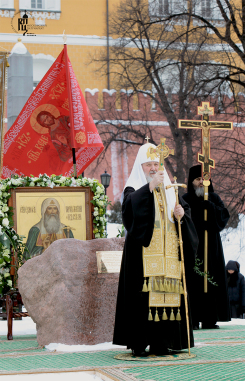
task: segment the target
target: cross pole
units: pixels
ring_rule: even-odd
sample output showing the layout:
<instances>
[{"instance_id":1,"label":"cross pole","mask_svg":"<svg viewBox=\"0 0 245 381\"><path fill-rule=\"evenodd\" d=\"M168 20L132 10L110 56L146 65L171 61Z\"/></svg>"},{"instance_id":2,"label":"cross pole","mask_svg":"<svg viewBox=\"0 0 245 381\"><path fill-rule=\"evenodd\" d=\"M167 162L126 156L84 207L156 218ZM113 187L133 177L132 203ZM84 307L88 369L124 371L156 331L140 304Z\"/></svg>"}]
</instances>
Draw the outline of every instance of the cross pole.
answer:
<instances>
[{"instance_id":1,"label":"cross pole","mask_svg":"<svg viewBox=\"0 0 245 381\"><path fill-rule=\"evenodd\" d=\"M177 219L178 223L178 230L179 236L180 252L181 256L182 274L183 279L184 297L185 306L186 318L187 332L188 344L189 356L191 355L190 348L190 333L189 320L188 305L187 294L186 277L185 272L184 257L183 246L182 235L180 217L179 215ZM178 191L178 187L188 188L185 184L179 184L177 183L177 179L178 178L174 177L174 183L166 186L166 190L172 187L174 187L176 199L176 205L180 204L179 203Z\"/></svg>"},{"instance_id":2,"label":"cross pole","mask_svg":"<svg viewBox=\"0 0 245 381\"><path fill-rule=\"evenodd\" d=\"M187 129L201 129L202 133L202 154L198 153L197 159L202 165L202 173L204 189L204 200L208 200L208 187L210 184L211 168L215 168L215 161L210 158L210 129L221 130L233 130L233 122L209 121L209 116L214 114L214 108L210 106L210 102L202 102L202 105L197 107L197 114L202 116L202 120L178 120L178 128ZM208 261L208 233L205 229L204 236L204 292L207 293L207 283ZM207 221L207 211L205 208L204 213L204 220Z\"/></svg>"},{"instance_id":3,"label":"cross pole","mask_svg":"<svg viewBox=\"0 0 245 381\"><path fill-rule=\"evenodd\" d=\"M148 141L146 142L149 143L150 138L148 136L144 139Z\"/></svg>"}]
</instances>

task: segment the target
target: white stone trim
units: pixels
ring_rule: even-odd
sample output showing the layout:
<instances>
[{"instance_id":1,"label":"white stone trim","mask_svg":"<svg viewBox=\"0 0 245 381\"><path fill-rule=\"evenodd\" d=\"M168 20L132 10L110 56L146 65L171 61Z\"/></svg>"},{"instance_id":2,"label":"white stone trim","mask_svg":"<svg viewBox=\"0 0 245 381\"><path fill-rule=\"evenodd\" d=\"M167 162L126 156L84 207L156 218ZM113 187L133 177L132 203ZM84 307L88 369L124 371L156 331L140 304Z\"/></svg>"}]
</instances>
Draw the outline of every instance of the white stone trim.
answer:
<instances>
[{"instance_id":1,"label":"white stone trim","mask_svg":"<svg viewBox=\"0 0 245 381\"><path fill-rule=\"evenodd\" d=\"M135 126L139 125L158 126L169 126L169 123L166 121L151 121L137 120L139 121L131 120L133 121L125 120L107 120L103 121L95 120L94 118L94 123L98 123L100 125L110 125L108 124L116 125L120 124L125 125L135 125ZM135 110L139 112L141 110ZM122 111L120 110L119 110L117 111Z\"/></svg>"},{"instance_id":2,"label":"white stone trim","mask_svg":"<svg viewBox=\"0 0 245 381\"><path fill-rule=\"evenodd\" d=\"M0 33L0 42L12 42L16 43L18 38L21 37L23 43L25 44L32 43L36 44L59 45L63 45L64 43L63 38L63 34L57 35L44 34L40 35L32 36L24 36L18 33ZM67 45L95 46L106 46L107 42L107 37L91 36L71 35L67 35Z\"/></svg>"},{"instance_id":3,"label":"white stone trim","mask_svg":"<svg viewBox=\"0 0 245 381\"><path fill-rule=\"evenodd\" d=\"M0 42L17 42L17 40L20 36L22 38L22 42L26 44L29 43L42 44L63 45L63 34L57 35L44 34L40 35L32 36L23 36L22 34L14 33L0 33ZM107 37L103 36L94 36L86 35L88 36L78 35L67 35L67 45L93 46L107 46ZM228 51L233 52L230 46L226 44L215 44L211 45L206 43L203 50L209 52L224 51ZM130 48L134 48L137 46L135 44L129 41L129 43L125 38L125 47ZM173 44L171 49L181 49L183 44ZM119 40L110 38L110 45L114 45L119 42ZM195 50L197 46L196 44L189 44L189 50ZM159 48L164 48L169 42L162 42ZM158 41L150 41L153 47ZM242 44L237 44L238 47L242 49ZM147 42L145 40L145 46L147 46Z\"/></svg>"},{"instance_id":4,"label":"white stone trim","mask_svg":"<svg viewBox=\"0 0 245 381\"><path fill-rule=\"evenodd\" d=\"M43 10L37 11L39 10L26 10L26 13L30 19L35 19L35 24L38 25L38 20L42 20L44 23L44 24L41 25L45 25L45 18L46 19L50 19L59 20L61 12L59 11ZM25 11L21 11L21 16L22 18L25 13Z\"/></svg>"},{"instance_id":5,"label":"white stone trim","mask_svg":"<svg viewBox=\"0 0 245 381\"><path fill-rule=\"evenodd\" d=\"M11 18L14 16L14 12L16 11L12 10L0 9L0 16L3 17Z\"/></svg>"},{"instance_id":6,"label":"white stone trim","mask_svg":"<svg viewBox=\"0 0 245 381\"><path fill-rule=\"evenodd\" d=\"M95 120L94 118L94 123L96 123L100 125L110 125L108 124L116 125L120 124L125 125L139 125L158 126L169 126L169 123L166 121L152 121L136 120L132 121L126 120L107 120L103 121ZM233 123L234 127L238 127L243 128L245 127L245 123ZM133 110L136 111L141 111L139 110ZM156 110L152 110L150 111L154 111Z\"/></svg>"}]
</instances>

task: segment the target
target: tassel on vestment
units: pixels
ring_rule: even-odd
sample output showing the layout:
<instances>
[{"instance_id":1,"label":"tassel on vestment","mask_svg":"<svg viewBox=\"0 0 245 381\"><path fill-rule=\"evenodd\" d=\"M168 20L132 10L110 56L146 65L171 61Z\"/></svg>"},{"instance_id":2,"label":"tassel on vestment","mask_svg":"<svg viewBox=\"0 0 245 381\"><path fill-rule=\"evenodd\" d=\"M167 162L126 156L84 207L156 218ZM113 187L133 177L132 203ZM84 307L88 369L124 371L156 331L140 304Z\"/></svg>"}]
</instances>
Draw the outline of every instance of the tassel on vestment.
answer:
<instances>
[{"instance_id":1,"label":"tassel on vestment","mask_svg":"<svg viewBox=\"0 0 245 381\"><path fill-rule=\"evenodd\" d=\"M174 321L175 320L174 311L173 313L173 308L171 308L170 321Z\"/></svg>"},{"instance_id":2,"label":"tassel on vestment","mask_svg":"<svg viewBox=\"0 0 245 381\"><path fill-rule=\"evenodd\" d=\"M156 311L154 320L155 322L159 322L160 321L157 308L156 307Z\"/></svg>"},{"instance_id":3,"label":"tassel on vestment","mask_svg":"<svg viewBox=\"0 0 245 381\"><path fill-rule=\"evenodd\" d=\"M159 288L156 277L154 277L154 287L155 291L159 291Z\"/></svg>"},{"instance_id":4,"label":"tassel on vestment","mask_svg":"<svg viewBox=\"0 0 245 381\"><path fill-rule=\"evenodd\" d=\"M143 289L142 287L142 292L148 292L146 281L146 277L144 280Z\"/></svg>"},{"instance_id":5,"label":"tassel on vestment","mask_svg":"<svg viewBox=\"0 0 245 381\"><path fill-rule=\"evenodd\" d=\"M148 319L150 321L154 320L153 319L150 307L149 309L149 312Z\"/></svg>"},{"instance_id":6,"label":"tassel on vestment","mask_svg":"<svg viewBox=\"0 0 245 381\"><path fill-rule=\"evenodd\" d=\"M162 320L168 320L168 316L167 315L165 307L164 309L162 317Z\"/></svg>"},{"instance_id":7,"label":"tassel on vestment","mask_svg":"<svg viewBox=\"0 0 245 381\"><path fill-rule=\"evenodd\" d=\"M178 307L178 311L176 317L176 321L181 321L180 309Z\"/></svg>"}]
</instances>

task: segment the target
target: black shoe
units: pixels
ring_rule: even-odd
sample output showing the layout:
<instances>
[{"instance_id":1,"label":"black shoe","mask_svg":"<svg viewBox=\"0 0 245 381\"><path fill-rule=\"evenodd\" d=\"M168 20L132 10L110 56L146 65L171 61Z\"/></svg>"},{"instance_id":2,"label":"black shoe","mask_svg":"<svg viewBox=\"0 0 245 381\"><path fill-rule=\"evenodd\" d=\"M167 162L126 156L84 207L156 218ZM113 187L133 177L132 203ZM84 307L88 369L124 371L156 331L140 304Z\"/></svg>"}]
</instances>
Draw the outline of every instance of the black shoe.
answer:
<instances>
[{"instance_id":1,"label":"black shoe","mask_svg":"<svg viewBox=\"0 0 245 381\"><path fill-rule=\"evenodd\" d=\"M149 353L147 352L143 349L144 350L140 349L132 349L132 355L138 357L147 357Z\"/></svg>"},{"instance_id":2,"label":"black shoe","mask_svg":"<svg viewBox=\"0 0 245 381\"><path fill-rule=\"evenodd\" d=\"M216 324L207 324L203 323L202 325L202 329L219 329L219 326Z\"/></svg>"},{"instance_id":3,"label":"black shoe","mask_svg":"<svg viewBox=\"0 0 245 381\"><path fill-rule=\"evenodd\" d=\"M199 330L199 326L198 325L194 325L193 328L193 330Z\"/></svg>"}]
</instances>

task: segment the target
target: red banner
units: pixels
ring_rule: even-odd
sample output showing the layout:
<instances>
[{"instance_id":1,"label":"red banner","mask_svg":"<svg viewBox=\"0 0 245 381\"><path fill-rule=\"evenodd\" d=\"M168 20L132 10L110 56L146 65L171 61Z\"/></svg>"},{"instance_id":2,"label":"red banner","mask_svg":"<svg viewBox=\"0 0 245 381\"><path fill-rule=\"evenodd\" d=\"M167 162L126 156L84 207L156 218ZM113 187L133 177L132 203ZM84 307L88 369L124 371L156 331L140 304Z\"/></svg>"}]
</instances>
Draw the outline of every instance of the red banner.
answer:
<instances>
[{"instance_id":1,"label":"red banner","mask_svg":"<svg viewBox=\"0 0 245 381\"><path fill-rule=\"evenodd\" d=\"M12 173L27 176L32 175L37 176L41 173L69 176L73 175L73 167L72 148L76 148L76 154L77 174L82 173L88 166L102 151L104 147L82 93L76 78L70 61L68 57L68 64L70 80L70 87L72 106L72 112L69 112L69 102L64 49L49 70L33 92L15 122L6 134L4 140L4 154L2 172L2 178L10 177ZM71 123L69 115L73 115L73 123ZM70 129L73 125L74 130Z\"/></svg>"}]
</instances>

